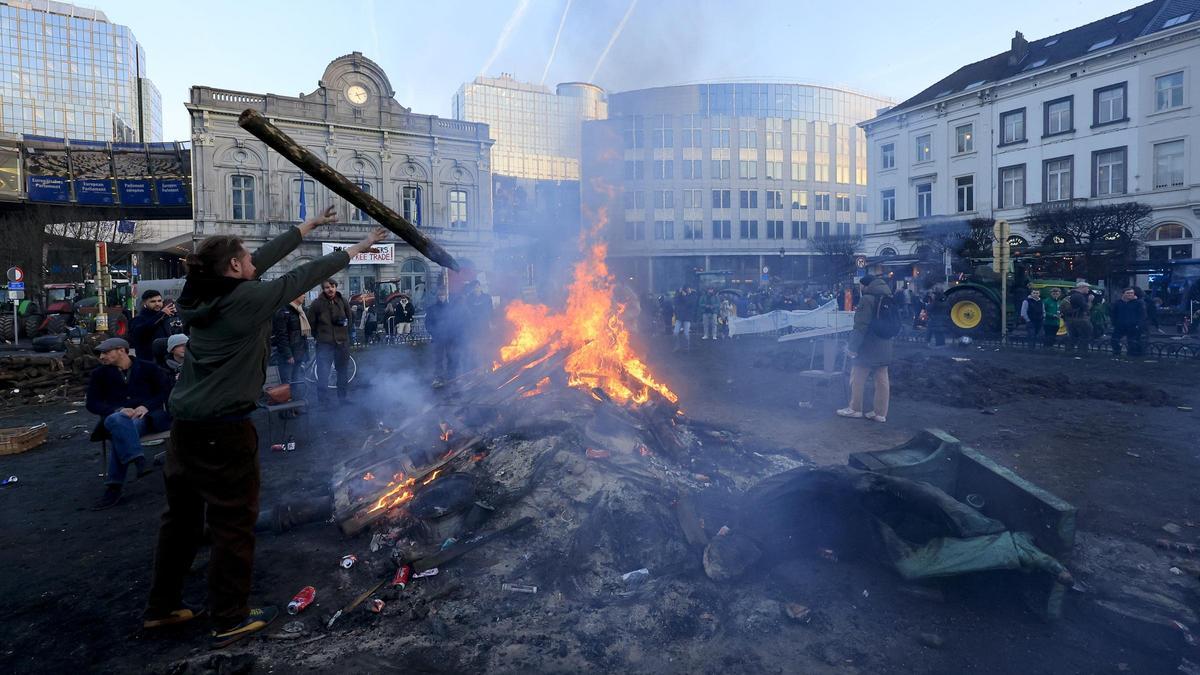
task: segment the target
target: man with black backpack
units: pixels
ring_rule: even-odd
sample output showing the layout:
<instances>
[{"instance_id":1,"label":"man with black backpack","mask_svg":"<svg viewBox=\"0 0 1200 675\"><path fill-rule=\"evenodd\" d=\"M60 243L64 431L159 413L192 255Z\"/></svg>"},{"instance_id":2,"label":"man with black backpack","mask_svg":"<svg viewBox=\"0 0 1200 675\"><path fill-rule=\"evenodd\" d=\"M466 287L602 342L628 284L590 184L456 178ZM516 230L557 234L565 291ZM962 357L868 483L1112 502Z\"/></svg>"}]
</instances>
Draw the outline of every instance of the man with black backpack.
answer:
<instances>
[{"instance_id":1,"label":"man with black backpack","mask_svg":"<svg viewBox=\"0 0 1200 675\"><path fill-rule=\"evenodd\" d=\"M850 381L851 386L850 401L847 407L837 411L837 415L850 418L864 418L879 422L886 422L890 396L890 386L888 370L893 354L892 340L900 331L900 319L894 298L887 285L883 280L868 274L861 278L862 298L855 312L853 329L847 349L848 356L853 359ZM863 414L863 402L866 379L874 373L874 393L873 410Z\"/></svg>"}]
</instances>

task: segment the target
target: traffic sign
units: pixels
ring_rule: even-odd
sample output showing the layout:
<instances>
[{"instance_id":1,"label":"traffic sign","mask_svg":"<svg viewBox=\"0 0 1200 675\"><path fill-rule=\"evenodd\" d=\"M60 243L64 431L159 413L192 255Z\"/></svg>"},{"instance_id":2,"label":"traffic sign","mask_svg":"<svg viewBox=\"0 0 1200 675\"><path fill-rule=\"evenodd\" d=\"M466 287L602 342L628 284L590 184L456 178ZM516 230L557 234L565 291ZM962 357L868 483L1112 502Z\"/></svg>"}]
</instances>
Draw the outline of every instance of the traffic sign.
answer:
<instances>
[{"instance_id":1,"label":"traffic sign","mask_svg":"<svg viewBox=\"0 0 1200 675\"><path fill-rule=\"evenodd\" d=\"M17 266L12 266L7 271L7 279L11 282L22 282L25 276L21 267Z\"/></svg>"},{"instance_id":2,"label":"traffic sign","mask_svg":"<svg viewBox=\"0 0 1200 675\"><path fill-rule=\"evenodd\" d=\"M25 286L23 281L10 281L7 288L11 291L21 291L25 290Z\"/></svg>"},{"instance_id":3,"label":"traffic sign","mask_svg":"<svg viewBox=\"0 0 1200 675\"><path fill-rule=\"evenodd\" d=\"M22 290L11 290L11 288L8 292L8 296L10 300L21 300L25 298L25 292Z\"/></svg>"}]
</instances>

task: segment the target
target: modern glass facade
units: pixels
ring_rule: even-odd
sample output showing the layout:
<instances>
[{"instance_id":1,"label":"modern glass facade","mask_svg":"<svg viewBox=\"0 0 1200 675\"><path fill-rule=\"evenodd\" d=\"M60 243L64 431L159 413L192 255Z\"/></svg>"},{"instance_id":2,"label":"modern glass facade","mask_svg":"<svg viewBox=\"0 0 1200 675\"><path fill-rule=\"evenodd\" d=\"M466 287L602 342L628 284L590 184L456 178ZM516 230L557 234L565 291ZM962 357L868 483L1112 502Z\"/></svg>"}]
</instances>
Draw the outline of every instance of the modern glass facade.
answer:
<instances>
[{"instance_id":1,"label":"modern glass facade","mask_svg":"<svg viewBox=\"0 0 1200 675\"><path fill-rule=\"evenodd\" d=\"M25 134L97 141L126 142L157 142L162 140L161 101L158 91L146 77L145 55L129 28L111 23L102 12L45 0L0 0L0 131L12 134Z\"/></svg>"},{"instance_id":2,"label":"modern glass facade","mask_svg":"<svg viewBox=\"0 0 1200 675\"><path fill-rule=\"evenodd\" d=\"M593 85L582 83L559 84L555 91L541 85L519 82L507 74L497 78L479 77L459 89L452 101L453 117L460 120L486 123L495 142L492 148L492 168L494 174L522 178L546 180L580 180L580 136L582 123L586 120L604 119L608 114L604 91Z\"/></svg>"},{"instance_id":3,"label":"modern glass facade","mask_svg":"<svg viewBox=\"0 0 1200 675\"><path fill-rule=\"evenodd\" d=\"M797 84L755 83L711 83L646 89L609 94L609 119L585 124L582 188L586 205L604 204L607 192L616 195L609 205L610 255L617 269L641 290L661 290L696 281L696 272L728 271L732 282L753 285L768 281L802 281L818 274L823 241L831 237L861 237L868 222L867 152L864 132L856 125L894 102L882 98L834 88ZM592 178L609 186L598 190Z\"/></svg>"}]
</instances>

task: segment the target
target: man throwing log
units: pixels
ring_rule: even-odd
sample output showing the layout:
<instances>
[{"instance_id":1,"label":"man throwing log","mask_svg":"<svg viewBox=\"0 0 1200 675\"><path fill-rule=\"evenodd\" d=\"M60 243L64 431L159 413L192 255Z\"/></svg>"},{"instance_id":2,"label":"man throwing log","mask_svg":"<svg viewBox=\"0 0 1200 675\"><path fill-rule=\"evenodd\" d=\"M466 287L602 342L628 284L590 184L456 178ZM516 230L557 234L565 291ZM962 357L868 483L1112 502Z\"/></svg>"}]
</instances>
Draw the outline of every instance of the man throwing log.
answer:
<instances>
[{"instance_id":1,"label":"man throwing log","mask_svg":"<svg viewBox=\"0 0 1200 675\"><path fill-rule=\"evenodd\" d=\"M164 472L167 506L161 522L154 564L154 577L143 625L148 629L190 621L197 614L182 604L182 588L207 524L211 539L208 605L212 614L214 648L224 646L264 628L279 613L275 607L248 607L255 545L254 527L259 507L258 435L250 418L264 383L272 316L294 298L349 265L349 260L385 238L389 232L379 227L359 243L300 266L269 282L259 281L260 275L290 253L317 227L338 220L332 206L323 213L286 232L250 254L236 236L207 237L187 259L188 277L178 302L181 316L191 326L188 355L169 400L174 422Z\"/></svg>"}]
</instances>

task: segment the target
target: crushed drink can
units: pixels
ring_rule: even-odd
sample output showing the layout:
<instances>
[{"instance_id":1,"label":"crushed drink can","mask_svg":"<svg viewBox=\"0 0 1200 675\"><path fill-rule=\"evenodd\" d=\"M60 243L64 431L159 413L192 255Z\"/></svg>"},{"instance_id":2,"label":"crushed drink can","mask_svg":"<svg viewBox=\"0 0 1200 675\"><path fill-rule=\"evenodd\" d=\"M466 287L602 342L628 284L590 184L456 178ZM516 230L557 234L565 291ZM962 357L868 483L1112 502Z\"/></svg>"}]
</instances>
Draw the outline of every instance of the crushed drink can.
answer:
<instances>
[{"instance_id":1,"label":"crushed drink can","mask_svg":"<svg viewBox=\"0 0 1200 675\"><path fill-rule=\"evenodd\" d=\"M377 614L381 612L385 604L383 600L378 598L374 598L369 601L368 607L369 611Z\"/></svg>"},{"instance_id":2,"label":"crushed drink can","mask_svg":"<svg viewBox=\"0 0 1200 675\"><path fill-rule=\"evenodd\" d=\"M407 564L403 564L396 572L391 583L392 586L400 589L404 589L410 581L412 577L412 567Z\"/></svg>"},{"instance_id":3,"label":"crushed drink can","mask_svg":"<svg viewBox=\"0 0 1200 675\"><path fill-rule=\"evenodd\" d=\"M344 569L348 569L352 568L357 561L357 557L352 554L344 556L341 560L341 565Z\"/></svg>"},{"instance_id":4,"label":"crushed drink can","mask_svg":"<svg viewBox=\"0 0 1200 675\"><path fill-rule=\"evenodd\" d=\"M588 447L585 452L586 457L593 459L601 459L608 458L612 455L608 450L593 448Z\"/></svg>"},{"instance_id":5,"label":"crushed drink can","mask_svg":"<svg viewBox=\"0 0 1200 675\"><path fill-rule=\"evenodd\" d=\"M288 453L296 450L296 443L293 436L289 436L285 444L285 449Z\"/></svg>"},{"instance_id":6,"label":"crushed drink can","mask_svg":"<svg viewBox=\"0 0 1200 675\"><path fill-rule=\"evenodd\" d=\"M282 452L286 451L287 444L279 443L277 444L271 444L270 448L272 452Z\"/></svg>"},{"instance_id":7,"label":"crushed drink can","mask_svg":"<svg viewBox=\"0 0 1200 675\"><path fill-rule=\"evenodd\" d=\"M502 586L502 590L510 592L530 594L535 594L539 591L537 586L522 584L504 583Z\"/></svg>"},{"instance_id":8,"label":"crushed drink can","mask_svg":"<svg viewBox=\"0 0 1200 675\"><path fill-rule=\"evenodd\" d=\"M423 572L417 573L412 576L413 579L418 579L431 577L436 576L439 572L439 568L434 567Z\"/></svg>"},{"instance_id":9,"label":"crushed drink can","mask_svg":"<svg viewBox=\"0 0 1200 675\"><path fill-rule=\"evenodd\" d=\"M290 615L296 615L312 603L315 599L316 589L311 586L306 586L299 591L288 604L287 610Z\"/></svg>"}]
</instances>

